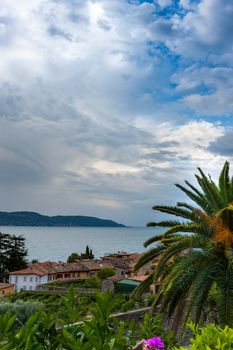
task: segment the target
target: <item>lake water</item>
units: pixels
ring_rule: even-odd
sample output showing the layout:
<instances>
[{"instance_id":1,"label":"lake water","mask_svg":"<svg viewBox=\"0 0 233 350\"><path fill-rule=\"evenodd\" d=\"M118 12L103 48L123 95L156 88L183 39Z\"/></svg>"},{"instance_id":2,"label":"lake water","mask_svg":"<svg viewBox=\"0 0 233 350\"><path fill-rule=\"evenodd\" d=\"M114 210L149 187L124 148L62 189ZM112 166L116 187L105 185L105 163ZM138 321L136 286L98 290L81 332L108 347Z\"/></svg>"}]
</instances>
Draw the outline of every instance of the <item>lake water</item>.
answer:
<instances>
[{"instance_id":1,"label":"lake water","mask_svg":"<svg viewBox=\"0 0 233 350\"><path fill-rule=\"evenodd\" d=\"M79 253L85 251L86 245L87 245L92 249L95 256L97 258L106 254L119 251L136 252L143 252L146 250L143 246L144 241L152 236L161 232L161 228L149 228L145 227L141 228L113 228L67 227L20 227L6 226L4 227L0 227L1 232L24 236L26 240L26 246L28 250L28 260L35 258L41 261L51 260L56 261L66 261L68 256L73 252Z\"/></svg>"}]
</instances>

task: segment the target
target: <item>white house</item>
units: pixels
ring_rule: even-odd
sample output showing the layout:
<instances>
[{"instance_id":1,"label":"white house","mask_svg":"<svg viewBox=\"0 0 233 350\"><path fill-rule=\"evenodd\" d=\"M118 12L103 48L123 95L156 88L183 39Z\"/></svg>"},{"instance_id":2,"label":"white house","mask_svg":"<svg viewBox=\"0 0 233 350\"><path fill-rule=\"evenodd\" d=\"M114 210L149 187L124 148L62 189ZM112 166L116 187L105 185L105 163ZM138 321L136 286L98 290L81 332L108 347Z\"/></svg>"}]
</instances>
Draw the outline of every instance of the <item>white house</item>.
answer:
<instances>
[{"instance_id":1,"label":"white house","mask_svg":"<svg viewBox=\"0 0 233 350\"><path fill-rule=\"evenodd\" d=\"M16 271L9 273L9 282L15 285L15 291L25 290L29 290L32 291L37 289L37 285L43 284L48 282L48 273L44 271L34 268L29 268L24 270Z\"/></svg>"},{"instance_id":2,"label":"white house","mask_svg":"<svg viewBox=\"0 0 233 350\"><path fill-rule=\"evenodd\" d=\"M36 290L38 285L45 284L52 281L57 280L66 280L72 278L88 278L91 274L91 270L86 266L78 262L74 263L68 263L56 262L46 261L48 262L36 263L32 264L26 269L15 271L9 273L9 282L15 285L15 291L25 290L30 291Z\"/></svg>"}]
</instances>

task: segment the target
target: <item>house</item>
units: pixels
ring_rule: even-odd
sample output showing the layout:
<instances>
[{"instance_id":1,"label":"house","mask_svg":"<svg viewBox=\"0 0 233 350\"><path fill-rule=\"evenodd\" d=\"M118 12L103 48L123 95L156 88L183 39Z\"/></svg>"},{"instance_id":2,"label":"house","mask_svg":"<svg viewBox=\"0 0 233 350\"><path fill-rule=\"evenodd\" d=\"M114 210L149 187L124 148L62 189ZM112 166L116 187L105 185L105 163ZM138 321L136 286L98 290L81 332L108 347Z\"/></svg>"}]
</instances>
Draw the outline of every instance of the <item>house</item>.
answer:
<instances>
[{"instance_id":1,"label":"house","mask_svg":"<svg viewBox=\"0 0 233 350\"><path fill-rule=\"evenodd\" d=\"M51 282L58 281L67 281L80 279L84 279L88 278L97 274L100 269L108 267L112 267L110 264L87 260L88 261L79 261L72 263L56 262L46 261L48 262L35 263L31 264L27 269L11 272L9 274L9 282L15 284L15 291L26 290L32 291L37 290L37 286Z\"/></svg>"},{"instance_id":2,"label":"house","mask_svg":"<svg viewBox=\"0 0 233 350\"><path fill-rule=\"evenodd\" d=\"M134 273L134 266L142 254L136 253L118 252L118 253L105 256L98 260L92 260L86 259L74 262L75 263L55 262L47 261L30 264L27 269L11 272L9 274L9 281L11 284L15 284L15 291L26 290L32 291L36 290L39 285L57 281L68 281L80 279L85 279L97 275L99 270L107 268L116 270L116 275L122 278L132 278L138 275L146 275L151 269L151 264L149 264L140 269L137 273Z\"/></svg>"},{"instance_id":3,"label":"house","mask_svg":"<svg viewBox=\"0 0 233 350\"><path fill-rule=\"evenodd\" d=\"M8 295L13 294L14 290L14 286L15 288L14 284L6 283L0 283L0 297L2 297Z\"/></svg>"},{"instance_id":4,"label":"house","mask_svg":"<svg viewBox=\"0 0 233 350\"><path fill-rule=\"evenodd\" d=\"M102 269L115 269L111 263L105 262L101 260L82 260L82 264L87 268L89 269L89 276L97 276L99 270L100 271Z\"/></svg>"},{"instance_id":5,"label":"house","mask_svg":"<svg viewBox=\"0 0 233 350\"><path fill-rule=\"evenodd\" d=\"M15 291L26 290L36 290L37 286L37 285L41 284L48 283L48 275L46 271L45 270L34 267L30 267L30 268L12 272L9 273L9 281L10 283L15 285Z\"/></svg>"},{"instance_id":6,"label":"house","mask_svg":"<svg viewBox=\"0 0 233 350\"><path fill-rule=\"evenodd\" d=\"M119 293L128 294L132 293L148 276L136 276L127 278L123 278L119 276L112 276L102 281L102 289L103 291L110 290L111 292L115 292ZM156 290L156 286L152 283L148 288L147 293L154 294Z\"/></svg>"},{"instance_id":7,"label":"house","mask_svg":"<svg viewBox=\"0 0 233 350\"><path fill-rule=\"evenodd\" d=\"M116 275L120 276L124 276L131 277L135 275L144 275L150 273L151 271L152 264L150 263L147 264L141 268L136 272L134 272L134 267L139 259L142 255L143 254L137 253L118 252L118 253L106 255L101 258L103 262L106 262L112 265L112 266L116 271Z\"/></svg>"}]
</instances>

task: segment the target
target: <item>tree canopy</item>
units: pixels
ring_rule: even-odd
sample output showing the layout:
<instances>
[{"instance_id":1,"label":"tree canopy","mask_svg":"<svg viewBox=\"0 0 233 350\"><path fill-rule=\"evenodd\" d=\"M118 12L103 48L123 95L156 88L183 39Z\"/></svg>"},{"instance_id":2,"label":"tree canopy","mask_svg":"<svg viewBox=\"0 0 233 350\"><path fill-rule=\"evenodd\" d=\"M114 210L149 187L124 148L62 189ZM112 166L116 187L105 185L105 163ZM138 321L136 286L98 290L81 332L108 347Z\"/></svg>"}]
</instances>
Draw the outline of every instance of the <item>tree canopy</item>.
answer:
<instances>
[{"instance_id":1,"label":"tree canopy","mask_svg":"<svg viewBox=\"0 0 233 350\"><path fill-rule=\"evenodd\" d=\"M18 236L2 233L0 231L0 282L8 278L8 272L22 269L27 266L26 255L27 257L27 251L25 247L25 238L21 236L16 237Z\"/></svg>"},{"instance_id":2,"label":"tree canopy","mask_svg":"<svg viewBox=\"0 0 233 350\"><path fill-rule=\"evenodd\" d=\"M81 253L82 254L74 253L73 253L68 257L67 262L70 263L76 262L77 260L90 259L90 260L94 259L94 254L93 256L92 248L91 250L87 244L85 252Z\"/></svg>"},{"instance_id":3,"label":"tree canopy","mask_svg":"<svg viewBox=\"0 0 233 350\"><path fill-rule=\"evenodd\" d=\"M217 287L218 297L218 309L219 319L222 324L233 326L233 202L233 177L229 177L229 163L225 162L217 183L213 181L211 177L206 175L200 168L195 176L199 186L197 187L185 180L185 186L179 184L175 185L188 196L189 202L178 202L176 206L169 206L157 205L153 207L154 210L180 218L172 220L170 219L158 222L152 222L147 225L167 228L164 232L151 238L145 242L144 246L154 245L151 249L145 253L135 266L136 270L148 262L157 260L156 268L140 286L135 293L141 293L153 282L161 279L161 287L156 299L155 304L170 318L173 314L174 327L191 317L195 322L199 321L205 306L206 300L213 286ZM195 204L190 204L191 199Z\"/></svg>"}]
</instances>

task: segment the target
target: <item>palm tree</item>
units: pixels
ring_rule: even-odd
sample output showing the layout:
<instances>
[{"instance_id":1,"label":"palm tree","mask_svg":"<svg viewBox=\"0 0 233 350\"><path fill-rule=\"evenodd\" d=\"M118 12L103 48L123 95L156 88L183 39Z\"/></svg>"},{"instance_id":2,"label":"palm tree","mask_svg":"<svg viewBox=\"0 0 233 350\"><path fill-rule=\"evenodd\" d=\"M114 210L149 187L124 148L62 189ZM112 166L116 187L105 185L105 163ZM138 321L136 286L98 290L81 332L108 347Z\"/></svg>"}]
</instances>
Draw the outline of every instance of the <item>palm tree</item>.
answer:
<instances>
[{"instance_id":1,"label":"palm tree","mask_svg":"<svg viewBox=\"0 0 233 350\"><path fill-rule=\"evenodd\" d=\"M141 294L150 284L159 279L162 281L160 290L156 297L155 306L159 307L166 315L169 320L172 315L176 328L181 322L185 323L189 316L197 323L202 315L207 298L211 289L215 286L218 292L219 300L218 304L219 318L222 324L233 326L233 177L229 178L229 163L225 162L217 184L198 167L199 173L195 176L200 188L200 190L187 181L185 186L175 184L183 192L193 201L194 205L179 201L175 207L156 205L152 209L181 218L183 220L170 220L149 223L148 226L158 226L168 228L163 234L155 236L145 242L145 248L152 244L152 248L143 255L135 267L136 270L148 263L158 259L157 267L138 288L135 293Z\"/></svg>"}]
</instances>

